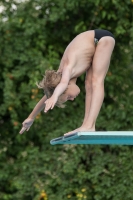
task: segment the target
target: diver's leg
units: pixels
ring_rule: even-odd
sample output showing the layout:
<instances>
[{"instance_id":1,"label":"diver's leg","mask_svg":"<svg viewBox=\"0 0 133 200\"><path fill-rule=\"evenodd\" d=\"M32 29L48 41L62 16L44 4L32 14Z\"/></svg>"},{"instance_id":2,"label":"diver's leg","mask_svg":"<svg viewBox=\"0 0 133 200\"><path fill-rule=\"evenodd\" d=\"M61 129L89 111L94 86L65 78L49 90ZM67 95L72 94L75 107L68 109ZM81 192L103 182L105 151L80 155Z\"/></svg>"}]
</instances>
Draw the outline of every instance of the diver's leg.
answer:
<instances>
[{"instance_id":1,"label":"diver's leg","mask_svg":"<svg viewBox=\"0 0 133 200\"><path fill-rule=\"evenodd\" d=\"M83 125L86 129L94 131L95 130L95 126L96 120L101 108L103 102L104 96L104 80L109 67L111 55L114 48L115 42L115 40L111 37L105 37L101 38L96 48L95 54L93 59L92 68L92 93L91 106L90 108L88 117Z\"/></svg>"},{"instance_id":2,"label":"diver's leg","mask_svg":"<svg viewBox=\"0 0 133 200\"><path fill-rule=\"evenodd\" d=\"M92 92L92 66L90 67L89 68L86 73L85 82L85 89L86 93L85 102L85 111L83 123L84 124L88 118L91 104Z\"/></svg>"}]
</instances>

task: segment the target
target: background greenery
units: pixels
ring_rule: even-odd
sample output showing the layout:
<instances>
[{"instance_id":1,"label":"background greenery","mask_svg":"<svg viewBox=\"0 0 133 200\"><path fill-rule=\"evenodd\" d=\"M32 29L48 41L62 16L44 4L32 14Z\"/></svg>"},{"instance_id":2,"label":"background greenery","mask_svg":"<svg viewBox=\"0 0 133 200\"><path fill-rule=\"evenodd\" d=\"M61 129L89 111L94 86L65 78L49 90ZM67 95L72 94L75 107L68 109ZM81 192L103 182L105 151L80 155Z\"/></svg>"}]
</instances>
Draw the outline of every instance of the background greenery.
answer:
<instances>
[{"instance_id":1,"label":"background greenery","mask_svg":"<svg viewBox=\"0 0 133 200\"><path fill-rule=\"evenodd\" d=\"M78 84L82 91L79 97L73 102L68 102L65 109L56 108L47 114L42 113L38 115L34 124L29 131L21 135L18 134L22 123L32 110L35 105L44 94L36 87L35 82L42 79L42 75L46 69L57 69L61 58L66 46L77 34L90 29L102 28L110 31L116 36L116 44L112 58L110 68L105 81L105 99L99 116L97 122L96 130L128 130L133 130L133 62L132 58L133 46L133 1L129 0L120 1L120 0L61 0L31 0L27 1L5 0L1 0L0 5L3 10L0 15L0 112L0 200L65 200L69 199L76 200L133 200L133 146L83 145L66 145L52 146L48 143L52 138L57 137L79 126L83 120L85 92L84 87L84 76L79 77Z\"/></svg>"}]
</instances>

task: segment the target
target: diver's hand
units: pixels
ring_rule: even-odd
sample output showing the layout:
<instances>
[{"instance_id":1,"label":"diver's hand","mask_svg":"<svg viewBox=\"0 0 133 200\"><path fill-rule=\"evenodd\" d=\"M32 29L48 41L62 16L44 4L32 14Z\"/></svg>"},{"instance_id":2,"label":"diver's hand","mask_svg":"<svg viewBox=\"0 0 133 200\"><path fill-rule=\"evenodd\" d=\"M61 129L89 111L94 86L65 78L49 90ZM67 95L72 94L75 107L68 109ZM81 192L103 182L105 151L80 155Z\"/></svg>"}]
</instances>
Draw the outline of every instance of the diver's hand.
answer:
<instances>
[{"instance_id":1,"label":"diver's hand","mask_svg":"<svg viewBox=\"0 0 133 200\"><path fill-rule=\"evenodd\" d=\"M50 97L50 98L45 101L45 107L44 112L46 113L49 109L53 109L58 99L59 98L53 95Z\"/></svg>"},{"instance_id":2,"label":"diver's hand","mask_svg":"<svg viewBox=\"0 0 133 200\"><path fill-rule=\"evenodd\" d=\"M19 133L21 134L25 131L28 131L30 128L34 121L34 119L28 118L21 124L23 125L22 128Z\"/></svg>"}]
</instances>

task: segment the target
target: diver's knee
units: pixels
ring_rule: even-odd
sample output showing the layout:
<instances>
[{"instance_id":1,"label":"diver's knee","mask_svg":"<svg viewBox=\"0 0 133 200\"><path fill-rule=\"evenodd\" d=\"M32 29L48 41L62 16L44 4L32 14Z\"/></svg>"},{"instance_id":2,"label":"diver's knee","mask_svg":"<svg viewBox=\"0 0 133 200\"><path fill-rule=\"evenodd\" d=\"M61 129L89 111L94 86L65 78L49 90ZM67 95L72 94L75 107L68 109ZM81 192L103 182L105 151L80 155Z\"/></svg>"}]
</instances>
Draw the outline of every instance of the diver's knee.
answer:
<instances>
[{"instance_id":1,"label":"diver's knee","mask_svg":"<svg viewBox=\"0 0 133 200\"><path fill-rule=\"evenodd\" d=\"M101 85L104 85L104 77L100 76L102 77L96 76L92 76L92 88L94 88Z\"/></svg>"}]
</instances>

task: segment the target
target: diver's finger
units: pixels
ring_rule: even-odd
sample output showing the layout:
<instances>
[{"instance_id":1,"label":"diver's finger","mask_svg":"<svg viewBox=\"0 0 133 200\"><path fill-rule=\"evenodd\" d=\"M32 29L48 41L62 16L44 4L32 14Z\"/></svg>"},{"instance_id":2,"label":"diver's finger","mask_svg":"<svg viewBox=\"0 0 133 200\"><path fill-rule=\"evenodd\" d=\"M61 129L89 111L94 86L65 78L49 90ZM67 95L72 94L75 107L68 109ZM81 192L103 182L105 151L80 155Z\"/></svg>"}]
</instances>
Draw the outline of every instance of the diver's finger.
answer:
<instances>
[{"instance_id":1,"label":"diver's finger","mask_svg":"<svg viewBox=\"0 0 133 200\"><path fill-rule=\"evenodd\" d=\"M53 103L51 107L51 109L53 109L55 105L55 103Z\"/></svg>"},{"instance_id":2,"label":"diver's finger","mask_svg":"<svg viewBox=\"0 0 133 200\"><path fill-rule=\"evenodd\" d=\"M27 129L26 131L29 131L30 127L28 128Z\"/></svg>"},{"instance_id":3,"label":"diver's finger","mask_svg":"<svg viewBox=\"0 0 133 200\"><path fill-rule=\"evenodd\" d=\"M28 128L23 127L22 128L19 133L21 134Z\"/></svg>"},{"instance_id":4,"label":"diver's finger","mask_svg":"<svg viewBox=\"0 0 133 200\"><path fill-rule=\"evenodd\" d=\"M51 107L51 102L48 103L50 104L46 104L45 109L44 113L45 112L47 112Z\"/></svg>"}]
</instances>

